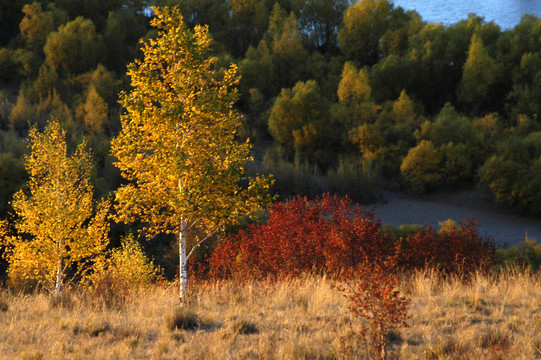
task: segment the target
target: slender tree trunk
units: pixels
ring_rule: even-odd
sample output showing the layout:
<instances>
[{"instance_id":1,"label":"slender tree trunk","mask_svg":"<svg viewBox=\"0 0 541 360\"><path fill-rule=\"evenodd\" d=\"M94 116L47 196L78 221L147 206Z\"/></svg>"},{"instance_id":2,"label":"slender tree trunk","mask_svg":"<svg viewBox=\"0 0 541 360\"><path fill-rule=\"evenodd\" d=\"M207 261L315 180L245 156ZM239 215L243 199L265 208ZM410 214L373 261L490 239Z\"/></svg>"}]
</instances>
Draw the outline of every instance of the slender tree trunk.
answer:
<instances>
[{"instance_id":1,"label":"slender tree trunk","mask_svg":"<svg viewBox=\"0 0 541 360\"><path fill-rule=\"evenodd\" d=\"M180 305L183 306L186 298L188 289L187 274L186 236L186 220L181 220L179 235L179 247L180 267L179 271L180 271L179 275L180 279Z\"/></svg>"},{"instance_id":2,"label":"slender tree trunk","mask_svg":"<svg viewBox=\"0 0 541 360\"><path fill-rule=\"evenodd\" d=\"M62 289L62 279L63 267L63 263L62 258L59 258L58 262L57 273L55 291L55 296L58 297L59 297Z\"/></svg>"}]
</instances>

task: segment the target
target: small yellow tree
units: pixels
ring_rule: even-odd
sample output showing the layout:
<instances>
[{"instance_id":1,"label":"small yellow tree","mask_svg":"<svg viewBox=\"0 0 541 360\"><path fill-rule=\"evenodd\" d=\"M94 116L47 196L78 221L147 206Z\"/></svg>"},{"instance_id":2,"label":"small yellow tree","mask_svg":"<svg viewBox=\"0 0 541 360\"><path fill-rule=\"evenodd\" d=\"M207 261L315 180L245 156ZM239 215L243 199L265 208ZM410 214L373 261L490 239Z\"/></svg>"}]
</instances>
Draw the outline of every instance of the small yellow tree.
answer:
<instances>
[{"instance_id":1,"label":"small yellow tree","mask_svg":"<svg viewBox=\"0 0 541 360\"><path fill-rule=\"evenodd\" d=\"M140 219L146 224L145 231L150 235L161 233L178 233L180 265L180 299L182 303L187 290L187 262L194 249L208 237L186 239L188 232L209 235L223 228L225 224L237 221L240 215L253 213L268 197L269 180L262 177L246 178L243 165L251 159L249 142L239 143L235 136L241 123L241 117L232 107L239 96L236 89L239 79L235 65L220 75L215 69L216 59L208 56L211 39L205 26L196 26L193 32L186 28L180 11L176 8L152 8L156 16L150 23L159 30L158 37L145 43L142 49L145 58L129 65L128 71L133 89L128 93L120 93L120 102L127 111L121 116L122 130L112 142L112 153L118 159L116 163L128 183L120 187L116 194L118 220L130 222Z\"/></svg>"},{"instance_id":2,"label":"small yellow tree","mask_svg":"<svg viewBox=\"0 0 541 360\"><path fill-rule=\"evenodd\" d=\"M77 265L79 271L83 271L85 262L94 255L103 252L108 242L107 234L109 227L107 220L109 201L105 199L96 205L93 198L93 190L90 180L92 168L91 157L85 149L85 143L81 144L72 155L68 155L65 132L57 121L52 120L42 134L35 128L30 131L29 138L31 153L26 158L26 168L29 173L28 191L21 190L15 194L12 204L17 216L14 224L20 236L14 237L3 237L7 247L5 255L9 263L8 274L12 277L16 276L36 280L59 296L67 280L67 271Z\"/></svg>"}]
</instances>

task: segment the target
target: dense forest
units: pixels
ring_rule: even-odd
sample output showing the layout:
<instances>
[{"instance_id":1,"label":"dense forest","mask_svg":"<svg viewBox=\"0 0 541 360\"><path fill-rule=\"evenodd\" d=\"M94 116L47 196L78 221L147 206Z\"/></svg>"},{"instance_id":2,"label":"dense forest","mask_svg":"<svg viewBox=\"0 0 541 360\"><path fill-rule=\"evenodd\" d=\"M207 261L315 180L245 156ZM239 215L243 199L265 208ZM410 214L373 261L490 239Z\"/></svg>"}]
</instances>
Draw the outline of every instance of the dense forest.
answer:
<instances>
[{"instance_id":1,"label":"dense forest","mask_svg":"<svg viewBox=\"0 0 541 360\"><path fill-rule=\"evenodd\" d=\"M214 41L212 50L219 68L237 63L241 75L239 109L245 115L241 136L252 139L256 161L247 171L273 173L275 180L274 191L284 198L297 193L313 196L329 190L365 202L375 199L382 188L391 187L423 192L470 183L491 192L499 202L541 214L541 121L537 118L541 103L541 19L526 14L515 28L503 31L497 25L475 15L451 25L427 23L414 11L407 11L386 0L229 0L157 0L157 4L179 6L189 27L208 23ZM92 176L99 198L120 186L121 178L110 154L110 139L120 131L118 93L130 89L125 65L141 56L140 41L157 35L149 26L151 0L60 0L52 1L0 0L0 66L0 217L5 218L10 210L10 200L27 178L22 156L29 151L24 140L33 126L42 129L53 116L67 129L72 145L86 138L98 168Z\"/></svg>"}]
</instances>

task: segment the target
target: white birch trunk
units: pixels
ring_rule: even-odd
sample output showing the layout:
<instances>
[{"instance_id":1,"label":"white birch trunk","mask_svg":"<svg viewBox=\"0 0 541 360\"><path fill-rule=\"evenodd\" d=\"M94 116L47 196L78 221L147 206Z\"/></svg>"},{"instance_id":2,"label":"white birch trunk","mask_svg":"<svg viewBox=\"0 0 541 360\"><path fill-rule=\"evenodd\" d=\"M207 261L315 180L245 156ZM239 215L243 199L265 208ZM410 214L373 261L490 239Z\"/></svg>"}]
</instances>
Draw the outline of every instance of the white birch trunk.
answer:
<instances>
[{"instance_id":1,"label":"white birch trunk","mask_svg":"<svg viewBox=\"0 0 541 360\"><path fill-rule=\"evenodd\" d=\"M188 289L187 274L187 267L186 234L186 220L181 220L179 235L179 247L180 267L179 271L180 283L180 304L182 307L186 298Z\"/></svg>"},{"instance_id":2,"label":"white birch trunk","mask_svg":"<svg viewBox=\"0 0 541 360\"><path fill-rule=\"evenodd\" d=\"M57 273L55 291L55 295L56 297L60 296L60 295L62 288L62 279L63 267L63 263L62 258L59 258L58 262Z\"/></svg>"}]
</instances>

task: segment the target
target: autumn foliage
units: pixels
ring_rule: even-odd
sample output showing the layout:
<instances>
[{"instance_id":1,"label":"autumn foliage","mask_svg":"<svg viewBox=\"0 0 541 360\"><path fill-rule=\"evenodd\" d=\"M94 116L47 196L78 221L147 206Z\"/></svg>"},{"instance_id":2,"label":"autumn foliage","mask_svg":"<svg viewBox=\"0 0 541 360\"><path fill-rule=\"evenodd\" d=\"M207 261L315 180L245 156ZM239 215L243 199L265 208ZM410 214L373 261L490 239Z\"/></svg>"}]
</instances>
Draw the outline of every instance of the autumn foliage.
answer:
<instances>
[{"instance_id":1,"label":"autumn foliage","mask_svg":"<svg viewBox=\"0 0 541 360\"><path fill-rule=\"evenodd\" d=\"M437 268L445 273L451 273L470 274L478 270L484 270L494 264L495 254L495 245L491 239L481 236L478 232L478 224L473 218L461 223L458 227L454 226L438 232L433 226L429 225L420 231L408 237L404 242L404 248L402 249L401 260L404 267L418 269L426 266Z\"/></svg>"},{"instance_id":2,"label":"autumn foliage","mask_svg":"<svg viewBox=\"0 0 541 360\"><path fill-rule=\"evenodd\" d=\"M229 235L217 245L209 260L209 274L211 278L260 278L264 277L283 278L311 272L336 274L353 269L367 259L378 260L396 256L396 265L406 270L434 267L446 273L469 273L492 264L494 257L494 245L491 240L480 235L477 230L477 224L473 221L464 222L457 227L451 227L439 232L430 225L408 237L397 239L390 236L382 230L380 221L375 219L372 213L363 209L346 198L327 195L312 200L302 197L296 197L284 202L275 203L269 210L268 220L265 224L252 225L236 234Z\"/></svg>"},{"instance_id":3,"label":"autumn foliage","mask_svg":"<svg viewBox=\"0 0 541 360\"><path fill-rule=\"evenodd\" d=\"M327 195L312 201L302 197L297 197L285 202L275 203L270 209L267 224L253 225L238 233L227 237L217 247L211 257L209 265L211 277L223 278L232 277L245 277L254 278L271 276L288 277L308 272L321 272L325 270L354 265L357 260L354 253L365 243L377 241L381 238L379 222L373 221L371 214L352 204L349 200Z\"/></svg>"},{"instance_id":4,"label":"autumn foliage","mask_svg":"<svg viewBox=\"0 0 541 360\"><path fill-rule=\"evenodd\" d=\"M387 346L389 339L388 334L395 329L407 326L409 298L401 292L398 286L399 281L398 254L399 247L397 243L395 254L376 259L365 257L355 268L346 272L336 286L348 300L350 310L354 316L360 319L363 325L358 333L365 344L365 350L371 358L387 359Z\"/></svg>"}]
</instances>

